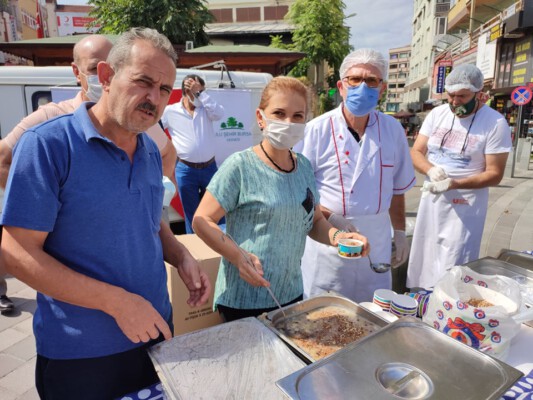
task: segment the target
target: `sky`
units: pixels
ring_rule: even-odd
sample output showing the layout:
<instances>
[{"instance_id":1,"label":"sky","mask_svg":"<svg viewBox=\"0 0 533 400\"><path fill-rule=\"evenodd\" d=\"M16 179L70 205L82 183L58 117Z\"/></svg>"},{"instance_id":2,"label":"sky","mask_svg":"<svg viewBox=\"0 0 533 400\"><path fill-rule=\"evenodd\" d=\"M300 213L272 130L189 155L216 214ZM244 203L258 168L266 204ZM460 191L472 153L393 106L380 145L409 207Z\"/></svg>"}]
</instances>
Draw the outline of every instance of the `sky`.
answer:
<instances>
[{"instance_id":1,"label":"sky","mask_svg":"<svg viewBox=\"0 0 533 400\"><path fill-rule=\"evenodd\" d=\"M388 53L389 49L411 44L413 12L414 1L410 0L344 0L346 7L345 12L346 16L354 13L358 14L344 21L350 29L350 44L356 49L358 48L369 47L379 51L388 59Z\"/></svg>"}]
</instances>

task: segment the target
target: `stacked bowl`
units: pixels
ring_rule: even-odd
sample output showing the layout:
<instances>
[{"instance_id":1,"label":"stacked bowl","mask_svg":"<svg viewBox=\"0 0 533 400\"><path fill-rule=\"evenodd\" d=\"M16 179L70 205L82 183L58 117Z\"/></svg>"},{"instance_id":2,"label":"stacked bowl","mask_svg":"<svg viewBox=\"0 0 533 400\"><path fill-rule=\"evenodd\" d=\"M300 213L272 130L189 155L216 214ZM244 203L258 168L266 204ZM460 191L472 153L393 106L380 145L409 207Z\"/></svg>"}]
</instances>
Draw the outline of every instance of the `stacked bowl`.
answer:
<instances>
[{"instance_id":1,"label":"stacked bowl","mask_svg":"<svg viewBox=\"0 0 533 400\"><path fill-rule=\"evenodd\" d=\"M417 314L418 306L418 302L412 297L406 295L402 295L397 294L393 298L390 304L390 313L395 315L399 317L407 316L411 316L415 317Z\"/></svg>"}]
</instances>

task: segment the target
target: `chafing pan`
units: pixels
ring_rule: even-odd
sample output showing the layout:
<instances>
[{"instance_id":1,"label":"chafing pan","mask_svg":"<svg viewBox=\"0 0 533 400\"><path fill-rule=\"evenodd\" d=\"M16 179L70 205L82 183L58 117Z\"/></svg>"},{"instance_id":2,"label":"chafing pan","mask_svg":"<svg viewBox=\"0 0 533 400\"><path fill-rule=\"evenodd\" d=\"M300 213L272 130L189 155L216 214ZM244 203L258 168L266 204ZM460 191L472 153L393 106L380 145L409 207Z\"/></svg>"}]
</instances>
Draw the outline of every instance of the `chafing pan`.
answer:
<instances>
[{"instance_id":1,"label":"chafing pan","mask_svg":"<svg viewBox=\"0 0 533 400\"><path fill-rule=\"evenodd\" d=\"M303 314L307 314L313 311L322 309L328 307L337 307L343 310L347 310L354 320L365 324L371 334L379 330L390 323L388 321L358 305L358 304L344 297L332 295L323 295L310 298L285 307L281 310L272 311L259 317L262 322L282 339L302 360L308 364L316 361L310 354L300 347L287 335L282 331L281 327L291 320L299 317Z\"/></svg>"},{"instance_id":2,"label":"chafing pan","mask_svg":"<svg viewBox=\"0 0 533 400\"><path fill-rule=\"evenodd\" d=\"M382 329L378 332L346 347L327 358L318 361L280 380L275 384L291 399L317 400L322 399L356 399L388 400L409 399L413 400L438 399L497 399L523 375L520 371L498 360L480 352L458 341L411 317L404 317Z\"/></svg>"}]
</instances>

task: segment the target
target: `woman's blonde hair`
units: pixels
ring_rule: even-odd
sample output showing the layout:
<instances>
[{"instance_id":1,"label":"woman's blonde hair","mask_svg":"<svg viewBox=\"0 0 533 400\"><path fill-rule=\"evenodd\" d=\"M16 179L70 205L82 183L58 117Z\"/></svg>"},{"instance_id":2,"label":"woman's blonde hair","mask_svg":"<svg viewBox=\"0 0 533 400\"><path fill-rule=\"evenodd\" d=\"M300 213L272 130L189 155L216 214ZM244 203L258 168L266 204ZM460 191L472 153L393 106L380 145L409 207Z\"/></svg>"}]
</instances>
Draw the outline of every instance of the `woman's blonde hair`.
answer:
<instances>
[{"instance_id":1,"label":"woman's blonde hair","mask_svg":"<svg viewBox=\"0 0 533 400\"><path fill-rule=\"evenodd\" d=\"M277 92L294 92L305 98L306 110L306 116L309 111L310 105L310 92L307 86L306 86L299 80L295 78L283 76L279 76L272 79L263 90L259 106L259 109L264 110L268 105L273 94Z\"/></svg>"}]
</instances>

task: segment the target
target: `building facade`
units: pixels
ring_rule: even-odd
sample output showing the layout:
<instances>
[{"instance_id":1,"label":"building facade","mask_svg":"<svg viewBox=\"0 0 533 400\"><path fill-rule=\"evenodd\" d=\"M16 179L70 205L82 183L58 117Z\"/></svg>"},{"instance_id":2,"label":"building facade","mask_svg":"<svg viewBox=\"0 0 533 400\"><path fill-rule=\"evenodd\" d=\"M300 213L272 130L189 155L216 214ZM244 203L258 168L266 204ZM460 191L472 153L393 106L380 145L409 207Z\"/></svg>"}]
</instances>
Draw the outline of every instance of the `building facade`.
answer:
<instances>
[{"instance_id":1,"label":"building facade","mask_svg":"<svg viewBox=\"0 0 533 400\"><path fill-rule=\"evenodd\" d=\"M420 111L424 109L424 105L430 98L432 79L432 73L435 56L441 43L445 38L447 27L447 14L450 7L450 0L414 0L414 12L412 28L413 32L411 46L411 56L409 76L404 97L409 109L416 111Z\"/></svg>"},{"instance_id":2,"label":"building facade","mask_svg":"<svg viewBox=\"0 0 533 400\"><path fill-rule=\"evenodd\" d=\"M406 102L404 98L405 91L405 87L409 74L410 66L411 48L410 44L397 48L389 49L389 64L387 84L387 101L385 107L386 112L391 112L395 113L403 109L408 109Z\"/></svg>"}]
</instances>

